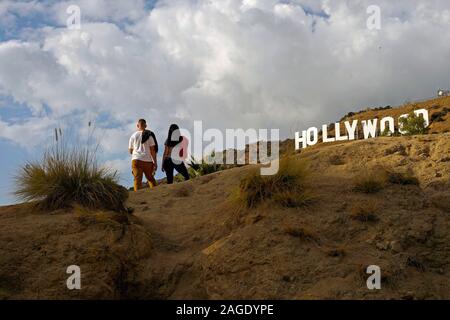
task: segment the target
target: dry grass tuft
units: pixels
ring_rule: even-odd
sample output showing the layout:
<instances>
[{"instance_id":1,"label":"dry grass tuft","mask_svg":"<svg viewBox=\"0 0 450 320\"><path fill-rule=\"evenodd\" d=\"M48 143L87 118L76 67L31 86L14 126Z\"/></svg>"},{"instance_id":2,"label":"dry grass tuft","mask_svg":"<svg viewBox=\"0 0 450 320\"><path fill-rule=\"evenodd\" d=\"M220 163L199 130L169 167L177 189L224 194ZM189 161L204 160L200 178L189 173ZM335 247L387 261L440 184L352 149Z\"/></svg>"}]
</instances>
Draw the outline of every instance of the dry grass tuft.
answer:
<instances>
[{"instance_id":1,"label":"dry grass tuft","mask_svg":"<svg viewBox=\"0 0 450 320\"><path fill-rule=\"evenodd\" d=\"M353 205L350 211L350 217L354 220L356 220L362 222L375 222L379 221L379 219L376 213L377 211L377 206L371 202L366 202L368 203L360 203Z\"/></svg>"},{"instance_id":2,"label":"dry grass tuft","mask_svg":"<svg viewBox=\"0 0 450 320\"><path fill-rule=\"evenodd\" d=\"M289 235L293 237L298 238L302 240L314 240L315 238L312 232L312 231L305 227L304 227L284 226L284 232Z\"/></svg>"},{"instance_id":3,"label":"dry grass tuft","mask_svg":"<svg viewBox=\"0 0 450 320\"><path fill-rule=\"evenodd\" d=\"M353 190L357 192L363 192L361 193L371 194L376 193L382 190L385 186L385 179L384 175L377 175L373 173L372 174L364 175L355 179L354 183L354 187Z\"/></svg>"},{"instance_id":4,"label":"dry grass tuft","mask_svg":"<svg viewBox=\"0 0 450 320\"><path fill-rule=\"evenodd\" d=\"M277 174L270 176L261 176L259 169L254 169L241 180L239 188L234 194L236 202L242 203L248 208L254 208L264 201L270 201L276 204L280 204L285 207L299 207L307 205L314 201L314 197L306 185L305 180L307 176L307 166L304 161L293 158L286 158L280 161L280 167Z\"/></svg>"},{"instance_id":5,"label":"dry grass tuft","mask_svg":"<svg viewBox=\"0 0 450 320\"><path fill-rule=\"evenodd\" d=\"M70 147L58 142L54 147L46 151L41 160L28 163L20 168L15 178L16 189L14 194L22 201L36 201L39 208L46 210L55 210L70 207L76 204L92 209L102 209L118 211L125 211L124 204L128 196L127 189L119 185L117 173L99 166L96 160L95 151L87 147Z\"/></svg>"},{"instance_id":6,"label":"dry grass tuft","mask_svg":"<svg viewBox=\"0 0 450 320\"><path fill-rule=\"evenodd\" d=\"M130 225L130 216L125 212L114 213L102 211L94 211L85 209L81 207L75 206L74 211L73 211L78 220L79 223L84 226L89 226L95 224L102 223L109 224L114 223L118 223L122 225Z\"/></svg>"},{"instance_id":7,"label":"dry grass tuft","mask_svg":"<svg viewBox=\"0 0 450 320\"><path fill-rule=\"evenodd\" d=\"M332 165L336 165L336 166L340 165L344 165L346 163L341 155L334 154L336 155L332 155L328 158L328 162Z\"/></svg>"}]
</instances>

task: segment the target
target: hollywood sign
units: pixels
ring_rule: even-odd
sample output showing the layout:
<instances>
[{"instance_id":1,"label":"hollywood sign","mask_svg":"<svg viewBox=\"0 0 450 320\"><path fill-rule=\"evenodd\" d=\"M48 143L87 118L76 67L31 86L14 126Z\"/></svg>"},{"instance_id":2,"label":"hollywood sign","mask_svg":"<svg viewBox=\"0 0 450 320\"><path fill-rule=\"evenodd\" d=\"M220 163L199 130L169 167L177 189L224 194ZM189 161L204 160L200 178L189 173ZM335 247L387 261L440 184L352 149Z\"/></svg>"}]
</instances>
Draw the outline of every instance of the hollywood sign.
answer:
<instances>
[{"instance_id":1,"label":"hollywood sign","mask_svg":"<svg viewBox=\"0 0 450 320\"><path fill-rule=\"evenodd\" d=\"M341 127L339 122L335 123L335 133L334 137L328 137L328 125L324 124L322 127L322 142L326 143L340 141L355 140L358 132L358 120L353 120L352 122L348 121L344 121L345 133L341 135ZM361 121L363 136L364 139L373 138L377 136L377 130L379 127L381 133L388 129L391 134L395 132L395 122L394 118L389 116L381 119L365 120ZM309 146L313 146L319 142L319 131L317 127L310 127L309 129L301 131L301 137L299 132L295 132L295 146L296 150L303 149ZM420 109L413 112L418 116L422 116L425 122L425 126L429 127L429 121L428 110L424 109ZM402 129L399 121L398 131L401 135L405 133ZM399 119L408 117L408 114L404 114L399 117Z\"/></svg>"}]
</instances>

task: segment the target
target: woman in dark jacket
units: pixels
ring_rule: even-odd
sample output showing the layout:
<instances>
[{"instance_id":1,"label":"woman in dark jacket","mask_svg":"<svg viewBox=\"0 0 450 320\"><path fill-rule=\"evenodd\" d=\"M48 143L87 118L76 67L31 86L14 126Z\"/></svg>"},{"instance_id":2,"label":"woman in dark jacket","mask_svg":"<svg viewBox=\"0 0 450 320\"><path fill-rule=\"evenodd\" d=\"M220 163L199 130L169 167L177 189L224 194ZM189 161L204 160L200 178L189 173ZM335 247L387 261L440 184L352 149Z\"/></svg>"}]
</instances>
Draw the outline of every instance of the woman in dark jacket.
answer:
<instances>
[{"instance_id":1,"label":"woman in dark jacket","mask_svg":"<svg viewBox=\"0 0 450 320\"><path fill-rule=\"evenodd\" d=\"M168 185L173 183L173 177L174 169L183 176L185 180L189 180L189 175L186 167L183 161L179 160L185 158L183 153L187 151L186 150L188 141L185 137L181 136L179 128L177 124L172 124L169 129L167 138L164 144L165 148L162 161L162 171L166 173ZM173 152L180 152L177 154L178 159L172 159L173 156Z\"/></svg>"}]
</instances>

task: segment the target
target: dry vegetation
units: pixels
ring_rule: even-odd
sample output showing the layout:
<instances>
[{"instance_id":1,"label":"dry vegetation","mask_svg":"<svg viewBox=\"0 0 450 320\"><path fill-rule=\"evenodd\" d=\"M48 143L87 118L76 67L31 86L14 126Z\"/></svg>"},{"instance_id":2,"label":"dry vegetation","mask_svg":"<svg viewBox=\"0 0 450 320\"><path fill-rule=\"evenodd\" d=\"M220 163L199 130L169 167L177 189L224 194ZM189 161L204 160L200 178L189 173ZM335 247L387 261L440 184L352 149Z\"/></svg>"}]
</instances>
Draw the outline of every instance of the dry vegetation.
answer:
<instances>
[{"instance_id":1,"label":"dry vegetation","mask_svg":"<svg viewBox=\"0 0 450 320\"><path fill-rule=\"evenodd\" d=\"M440 116L445 120L432 123L430 134L437 129L438 134L401 137L382 137L375 139L315 146L282 162L279 174L273 177L257 177L254 166L239 167L173 185L164 185L130 194L127 204L135 209L133 216L102 210L86 210L79 207L42 212L25 205L0 208L0 298L25 298L78 299L82 298L199 299L450 299L450 134L439 130L450 127L447 113ZM82 291L67 291L65 267L73 264L80 265L82 272ZM368 264L381 266L382 290L369 291L366 286ZM441 113L445 98L430 102L430 110ZM304 201L307 194L314 194L315 202ZM408 113L404 110L390 109L386 113ZM356 116L372 119L371 111ZM242 194L236 199L236 190ZM372 111L380 116L382 111ZM433 109L438 102L441 106Z\"/></svg>"},{"instance_id":2,"label":"dry vegetation","mask_svg":"<svg viewBox=\"0 0 450 320\"><path fill-rule=\"evenodd\" d=\"M293 226L287 225L285 226L284 227L284 232L289 235L295 238L297 238L301 240L311 240L315 239L315 238L311 230L310 231L307 227L299 226Z\"/></svg>"},{"instance_id":3,"label":"dry vegetation","mask_svg":"<svg viewBox=\"0 0 450 320\"><path fill-rule=\"evenodd\" d=\"M350 211L350 217L354 220L356 220L362 222L377 222L379 219L377 215L377 210L378 210L376 205L373 201L371 202L359 203L355 203L352 207Z\"/></svg>"},{"instance_id":4,"label":"dry vegetation","mask_svg":"<svg viewBox=\"0 0 450 320\"><path fill-rule=\"evenodd\" d=\"M419 185L419 180L414 176L410 173L394 172L388 172L387 175L387 179L390 183L394 184L405 185Z\"/></svg>"},{"instance_id":5,"label":"dry vegetation","mask_svg":"<svg viewBox=\"0 0 450 320\"><path fill-rule=\"evenodd\" d=\"M256 208L260 203L269 201L274 205L279 204L285 207L298 207L310 204L314 199L308 186L306 181L307 175L307 164L303 161L290 157L280 160L280 167L277 174L269 176L262 176L257 168L250 170L248 174L242 178L239 185L239 189L235 193L235 197L237 201L242 203L248 208Z\"/></svg>"},{"instance_id":6,"label":"dry vegetation","mask_svg":"<svg viewBox=\"0 0 450 320\"><path fill-rule=\"evenodd\" d=\"M373 173L365 174L367 173L361 173L361 176L356 177L355 179L354 186L353 190L357 192L363 192L361 193L371 194L376 193L382 190L385 186L385 179L383 175L381 175Z\"/></svg>"},{"instance_id":7,"label":"dry vegetation","mask_svg":"<svg viewBox=\"0 0 450 320\"><path fill-rule=\"evenodd\" d=\"M15 177L15 196L24 201L34 201L38 207L44 210L53 210L71 207L76 204L92 209L102 209L118 211L126 211L124 204L128 196L128 191L118 184L118 177L116 172L99 166L96 159L96 150L88 146L82 147L77 146L69 147L67 143L56 140L56 144L47 150L40 160L27 163L20 168Z\"/></svg>"},{"instance_id":8,"label":"dry vegetation","mask_svg":"<svg viewBox=\"0 0 450 320\"><path fill-rule=\"evenodd\" d=\"M386 116L390 116L397 118L403 114L407 114L415 110L422 109L428 109L431 123L429 129L429 133L443 133L450 132L450 111L450 97L441 97L443 98L438 98L421 102L413 103L407 103L400 107L383 110L377 110L374 108L368 108L363 112L351 115L343 118L342 121L347 120L363 120L379 118L380 119Z\"/></svg>"}]
</instances>

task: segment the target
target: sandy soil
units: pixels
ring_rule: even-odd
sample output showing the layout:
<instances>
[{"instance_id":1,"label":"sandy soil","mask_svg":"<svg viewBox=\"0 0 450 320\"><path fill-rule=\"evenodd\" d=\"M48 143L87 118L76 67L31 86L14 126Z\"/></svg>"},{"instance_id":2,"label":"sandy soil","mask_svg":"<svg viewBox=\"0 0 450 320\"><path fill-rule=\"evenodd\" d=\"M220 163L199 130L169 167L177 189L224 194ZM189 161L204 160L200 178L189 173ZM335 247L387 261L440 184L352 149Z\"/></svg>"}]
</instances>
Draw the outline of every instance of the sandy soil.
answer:
<instances>
[{"instance_id":1,"label":"sandy soil","mask_svg":"<svg viewBox=\"0 0 450 320\"><path fill-rule=\"evenodd\" d=\"M29 204L0 208L0 298L65 299L107 298L176 299L180 298L199 299L410 299L450 298L450 133L423 136L382 138L328 145L309 149L296 156L308 160L311 174L307 184L319 199L309 207L292 209L263 205L253 210L244 210L234 203L230 196L249 167L236 168L182 183L139 191L130 195L129 205L136 209L132 216L101 212L86 212L82 209L45 213L34 212ZM387 184L378 194L364 194L353 191L354 178L361 175L378 174L386 169L411 173L419 179L420 185ZM82 272L82 290L69 291L66 287L66 267L73 264L80 265ZM365 268L369 265L380 265L382 274L382 290L373 291L367 290ZM349 218L357 206L374 208L379 221L363 222ZM292 235L291 229L307 231L309 236L305 238Z\"/></svg>"}]
</instances>

